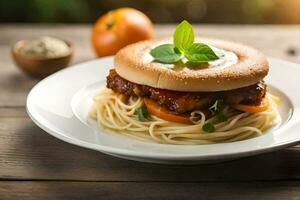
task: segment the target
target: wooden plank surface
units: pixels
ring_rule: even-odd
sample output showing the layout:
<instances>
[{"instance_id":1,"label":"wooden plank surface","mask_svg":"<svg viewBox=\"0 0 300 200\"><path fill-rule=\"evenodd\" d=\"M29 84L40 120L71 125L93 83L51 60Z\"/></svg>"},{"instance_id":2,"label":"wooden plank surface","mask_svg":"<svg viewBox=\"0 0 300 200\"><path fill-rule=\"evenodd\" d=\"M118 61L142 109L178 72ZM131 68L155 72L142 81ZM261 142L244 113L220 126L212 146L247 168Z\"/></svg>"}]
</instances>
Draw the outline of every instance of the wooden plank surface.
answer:
<instances>
[{"instance_id":1,"label":"wooden plank surface","mask_svg":"<svg viewBox=\"0 0 300 200\"><path fill-rule=\"evenodd\" d=\"M147 182L160 181L183 181L187 182L192 181L226 181L289 180L293 179L297 181L300 177L300 153L298 148L293 148L248 158L217 164L186 166L168 166L142 163L124 160L105 155L98 152L81 148L61 141L49 135L34 125L28 117L0 117L0 162L0 177L4 179L19 180L26 180L30 179L39 180L71 180L102 181L143 181Z\"/></svg>"},{"instance_id":2,"label":"wooden plank surface","mask_svg":"<svg viewBox=\"0 0 300 200\"><path fill-rule=\"evenodd\" d=\"M149 199L166 198L181 199L185 198L194 199L213 199L218 197L224 199L232 199L237 198L241 195L247 199L252 199L259 196L263 199L283 199L292 198L297 199L300 195L299 179L300 175L300 150L298 146L275 152L234 161L216 164L188 166L168 166L142 163L124 160L105 155L98 152L81 148L61 141L49 135L33 124L26 113L25 107L26 97L29 91L38 81L30 78L19 71L14 65L10 56L10 49L12 44L21 39L42 35L52 35L66 39L74 43L76 52L72 64L78 63L95 58L89 42L90 30L90 25L71 26L67 25L38 25L0 25L0 199L85 199L89 197L104 196L108 199L135 199L148 197ZM226 26L206 25L195 27L202 37L207 36L234 40L249 44L260 49L268 55L281 58L300 63L300 26ZM157 38L166 37L172 33L174 26L164 25L155 26Z\"/></svg>"},{"instance_id":3,"label":"wooden plank surface","mask_svg":"<svg viewBox=\"0 0 300 200\"><path fill-rule=\"evenodd\" d=\"M214 200L218 199L223 200L241 199L246 200L278 200L299 199L300 193L299 187L300 183L298 182L278 182L274 183L270 182L251 182L247 183L243 182L230 183L224 182L217 183L213 182L197 183L184 183L186 182L176 183L161 182L157 183L125 182L62 182L34 181L14 181L10 182L0 182L0 193L3 194L2 199L9 200L21 199L24 200L58 200L64 200L68 199L77 200L94 199L117 200L123 199L128 200L142 199L153 200L164 199L181 200L185 199L192 200Z\"/></svg>"}]
</instances>

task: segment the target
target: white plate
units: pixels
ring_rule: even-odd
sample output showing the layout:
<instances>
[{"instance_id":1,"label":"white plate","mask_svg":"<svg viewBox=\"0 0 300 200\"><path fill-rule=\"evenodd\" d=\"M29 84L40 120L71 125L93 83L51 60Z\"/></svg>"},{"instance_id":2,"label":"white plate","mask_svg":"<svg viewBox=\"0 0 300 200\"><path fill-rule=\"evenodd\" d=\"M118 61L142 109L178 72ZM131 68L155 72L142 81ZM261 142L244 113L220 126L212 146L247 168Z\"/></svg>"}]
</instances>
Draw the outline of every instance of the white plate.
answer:
<instances>
[{"instance_id":1,"label":"white plate","mask_svg":"<svg viewBox=\"0 0 300 200\"><path fill-rule=\"evenodd\" d=\"M272 58L269 59L270 63L270 72L266 80L272 93L273 93L281 98L280 111L282 118L282 122L279 127L271 130L262 136L242 141L230 143L202 145L170 145L140 142L119 134L97 129L94 125L88 125L86 116L91 104L91 97L104 86L106 77L110 69L113 65L113 57L108 57L84 63L65 69L39 82L30 92L27 99L27 109L28 113L32 119L37 125L50 134L62 140L79 146L100 151L104 153L123 158L147 162L171 164L182 164L215 162L253 155L278 149L298 143L300 140L300 96L298 92L300 85L300 66L296 64Z\"/></svg>"}]
</instances>

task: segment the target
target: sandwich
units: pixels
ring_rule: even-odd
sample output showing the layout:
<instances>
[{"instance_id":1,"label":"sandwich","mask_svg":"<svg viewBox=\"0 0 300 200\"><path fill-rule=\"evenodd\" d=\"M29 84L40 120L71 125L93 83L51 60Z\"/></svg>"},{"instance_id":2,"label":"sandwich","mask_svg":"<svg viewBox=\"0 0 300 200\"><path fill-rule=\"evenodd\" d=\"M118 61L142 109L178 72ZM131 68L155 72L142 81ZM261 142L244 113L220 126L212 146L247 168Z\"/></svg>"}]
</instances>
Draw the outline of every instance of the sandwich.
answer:
<instances>
[{"instance_id":1,"label":"sandwich","mask_svg":"<svg viewBox=\"0 0 300 200\"><path fill-rule=\"evenodd\" d=\"M109 72L106 82L106 89L95 96L91 114L92 118L98 121L101 126L144 140L154 141L159 143L180 144L200 144L235 141L259 135L276 124L277 112L273 96L267 92L267 85L263 79L268 74L269 66L267 59L263 53L252 47L243 44L211 38L194 38L192 27L188 22L184 21L177 28L172 39L144 41L130 45L122 49L114 57L114 67Z\"/></svg>"}]
</instances>

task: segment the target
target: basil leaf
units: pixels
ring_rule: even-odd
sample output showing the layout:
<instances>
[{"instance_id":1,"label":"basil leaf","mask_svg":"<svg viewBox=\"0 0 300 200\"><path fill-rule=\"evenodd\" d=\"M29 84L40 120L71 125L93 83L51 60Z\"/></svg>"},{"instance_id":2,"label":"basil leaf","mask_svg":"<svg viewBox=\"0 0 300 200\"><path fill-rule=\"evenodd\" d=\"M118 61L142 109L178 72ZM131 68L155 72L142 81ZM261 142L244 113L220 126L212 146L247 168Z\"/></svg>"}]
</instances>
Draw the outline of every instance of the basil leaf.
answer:
<instances>
[{"instance_id":1,"label":"basil leaf","mask_svg":"<svg viewBox=\"0 0 300 200\"><path fill-rule=\"evenodd\" d=\"M151 56L154 57L155 60L164 63L174 63L180 60L181 58L181 53L173 47L175 46L171 44L164 44L155 48L150 51Z\"/></svg>"},{"instance_id":2,"label":"basil leaf","mask_svg":"<svg viewBox=\"0 0 300 200\"><path fill-rule=\"evenodd\" d=\"M149 116L149 114L148 110L144 107L140 107L135 110L135 114L137 118L137 120L142 121L146 121Z\"/></svg>"},{"instance_id":3,"label":"basil leaf","mask_svg":"<svg viewBox=\"0 0 300 200\"><path fill-rule=\"evenodd\" d=\"M227 117L223 111L219 111L216 115L217 119L221 122L227 121Z\"/></svg>"},{"instance_id":4,"label":"basil leaf","mask_svg":"<svg viewBox=\"0 0 300 200\"><path fill-rule=\"evenodd\" d=\"M185 20L184 20L177 26L173 36L173 41L176 48L181 52L186 52L194 42L194 33L192 25L190 24Z\"/></svg>"},{"instance_id":5,"label":"basil leaf","mask_svg":"<svg viewBox=\"0 0 300 200\"><path fill-rule=\"evenodd\" d=\"M208 133L211 133L215 131L215 128L213 124L209 122L207 123L206 123L202 126L202 130Z\"/></svg>"},{"instance_id":6,"label":"basil leaf","mask_svg":"<svg viewBox=\"0 0 300 200\"><path fill-rule=\"evenodd\" d=\"M215 53L208 45L201 43L195 43L187 50L189 51L185 53L185 57L189 60L188 61L196 63L207 62L219 59L219 58Z\"/></svg>"}]
</instances>

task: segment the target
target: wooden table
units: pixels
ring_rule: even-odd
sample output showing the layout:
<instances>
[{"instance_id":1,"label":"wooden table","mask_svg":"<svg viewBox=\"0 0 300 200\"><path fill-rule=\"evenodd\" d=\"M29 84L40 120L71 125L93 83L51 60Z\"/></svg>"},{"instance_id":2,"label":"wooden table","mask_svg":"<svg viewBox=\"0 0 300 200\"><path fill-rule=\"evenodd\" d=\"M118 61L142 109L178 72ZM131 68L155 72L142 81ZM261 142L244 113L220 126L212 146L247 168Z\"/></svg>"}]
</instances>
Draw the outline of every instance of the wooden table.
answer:
<instances>
[{"instance_id":1,"label":"wooden table","mask_svg":"<svg viewBox=\"0 0 300 200\"><path fill-rule=\"evenodd\" d=\"M142 163L115 158L98 152L81 148L61 141L49 135L35 125L26 114L25 106L26 96L30 90L38 81L30 78L23 74L14 66L10 54L10 46L19 39L42 35L51 35L67 39L75 44L76 51L73 63L83 62L94 58L89 39L90 35L90 26L86 25L75 26L65 25L0 25L0 199L88 199L94 197L105 199L211 199L219 198L224 199L300 199L300 148L296 146L279 151L229 162L211 165L187 166L168 166ZM197 27L197 32L204 36L216 37L235 40L250 44L260 49L268 55L281 58L300 63L300 26L226 26L205 25ZM160 25L156 27L157 38L172 34L174 26ZM283 84L289 79L283 78Z\"/></svg>"}]
</instances>

